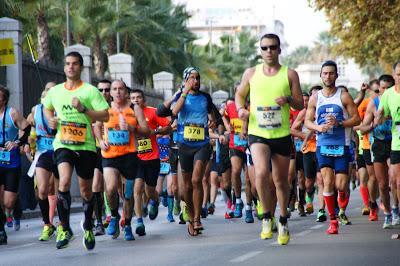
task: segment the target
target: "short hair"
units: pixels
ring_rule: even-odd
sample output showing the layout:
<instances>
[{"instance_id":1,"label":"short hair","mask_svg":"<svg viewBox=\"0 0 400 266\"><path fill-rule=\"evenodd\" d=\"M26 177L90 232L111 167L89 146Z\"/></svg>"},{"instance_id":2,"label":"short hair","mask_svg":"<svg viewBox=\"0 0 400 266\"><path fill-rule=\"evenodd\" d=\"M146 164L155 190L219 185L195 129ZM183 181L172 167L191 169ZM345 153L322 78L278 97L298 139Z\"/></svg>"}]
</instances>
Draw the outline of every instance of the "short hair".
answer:
<instances>
[{"instance_id":1,"label":"short hair","mask_svg":"<svg viewBox=\"0 0 400 266\"><path fill-rule=\"evenodd\" d=\"M266 33L268 34L264 34L260 39L260 43L263 39L267 38L268 39L275 39L277 41L279 48L280 46L280 39L278 35L271 33Z\"/></svg>"},{"instance_id":2,"label":"short hair","mask_svg":"<svg viewBox=\"0 0 400 266\"><path fill-rule=\"evenodd\" d=\"M347 91L345 92L349 92L347 87L343 85L336 86L338 87L336 88L341 89Z\"/></svg>"},{"instance_id":3,"label":"short hair","mask_svg":"<svg viewBox=\"0 0 400 266\"><path fill-rule=\"evenodd\" d=\"M369 85L370 87L375 84L379 85L379 83L378 79L374 79L370 81L369 80Z\"/></svg>"},{"instance_id":4,"label":"short hair","mask_svg":"<svg viewBox=\"0 0 400 266\"><path fill-rule=\"evenodd\" d=\"M322 68L326 67L327 66L331 66L335 67L336 74L337 72L338 74L338 70L336 62L332 60L328 60L324 62L321 67L321 71L322 73Z\"/></svg>"},{"instance_id":5,"label":"short hair","mask_svg":"<svg viewBox=\"0 0 400 266\"><path fill-rule=\"evenodd\" d=\"M394 63L393 66L393 70L397 69L396 68L400 63L400 61L398 61Z\"/></svg>"},{"instance_id":6,"label":"short hair","mask_svg":"<svg viewBox=\"0 0 400 266\"><path fill-rule=\"evenodd\" d=\"M106 79L103 79L99 81L98 84L103 83L107 83L111 85L112 82L110 80Z\"/></svg>"},{"instance_id":7,"label":"short hair","mask_svg":"<svg viewBox=\"0 0 400 266\"><path fill-rule=\"evenodd\" d=\"M380 76L379 79L379 84L382 81L387 82L391 84L391 86L393 86L395 82L393 77L392 76L387 74L384 74Z\"/></svg>"},{"instance_id":8,"label":"short hair","mask_svg":"<svg viewBox=\"0 0 400 266\"><path fill-rule=\"evenodd\" d=\"M10 91L4 86L0 84L0 92L4 93L3 94L4 99L6 103L7 106L10 96Z\"/></svg>"},{"instance_id":9,"label":"short hair","mask_svg":"<svg viewBox=\"0 0 400 266\"><path fill-rule=\"evenodd\" d=\"M81 66L83 66L83 59L82 55L79 52L73 51L69 52L65 57L65 58L70 56L73 57L78 58L80 65Z\"/></svg>"},{"instance_id":10,"label":"short hair","mask_svg":"<svg viewBox=\"0 0 400 266\"><path fill-rule=\"evenodd\" d=\"M314 85L316 86L312 86L309 91L309 95L313 95L312 94L314 90L318 91L323 89L322 86L318 85Z\"/></svg>"},{"instance_id":11,"label":"short hair","mask_svg":"<svg viewBox=\"0 0 400 266\"><path fill-rule=\"evenodd\" d=\"M131 89L130 94L134 93L138 93L141 94L142 97L145 101L145 96L143 90L139 89Z\"/></svg>"}]
</instances>

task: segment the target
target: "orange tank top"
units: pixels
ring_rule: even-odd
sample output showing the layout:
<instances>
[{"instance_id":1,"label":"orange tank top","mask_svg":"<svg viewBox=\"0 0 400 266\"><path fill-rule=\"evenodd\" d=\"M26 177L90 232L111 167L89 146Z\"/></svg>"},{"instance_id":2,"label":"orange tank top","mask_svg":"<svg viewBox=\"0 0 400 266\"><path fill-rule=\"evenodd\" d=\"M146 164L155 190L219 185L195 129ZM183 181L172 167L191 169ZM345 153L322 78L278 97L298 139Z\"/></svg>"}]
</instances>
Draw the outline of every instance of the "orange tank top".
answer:
<instances>
[{"instance_id":1,"label":"orange tank top","mask_svg":"<svg viewBox=\"0 0 400 266\"><path fill-rule=\"evenodd\" d=\"M122 115L128 125L135 127L137 126L137 122L134 111L129 107L127 107L120 112L112 108L108 109L109 116L109 120L104 123L104 138L105 142L109 144L109 149L105 151L103 150L101 151L103 158L112 158L130 153L136 152L135 136L134 136L133 132L126 130L121 130L119 125L120 123L120 114Z\"/></svg>"}]
</instances>

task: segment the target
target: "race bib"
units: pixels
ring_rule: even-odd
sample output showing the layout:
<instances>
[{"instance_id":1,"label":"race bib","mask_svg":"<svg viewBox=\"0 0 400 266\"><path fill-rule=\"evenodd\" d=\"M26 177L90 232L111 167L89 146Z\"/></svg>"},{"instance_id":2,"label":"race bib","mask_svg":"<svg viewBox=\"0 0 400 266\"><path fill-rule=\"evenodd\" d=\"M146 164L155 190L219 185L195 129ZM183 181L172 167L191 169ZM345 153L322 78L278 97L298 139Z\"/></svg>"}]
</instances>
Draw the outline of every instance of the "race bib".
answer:
<instances>
[{"instance_id":1,"label":"race bib","mask_svg":"<svg viewBox=\"0 0 400 266\"><path fill-rule=\"evenodd\" d=\"M185 125L184 128L184 140L189 141L200 141L205 140L205 128L201 126L195 125Z\"/></svg>"},{"instance_id":2,"label":"race bib","mask_svg":"<svg viewBox=\"0 0 400 266\"><path fill-rule=\"evenodd\" d=\"M236 134L234 134L234 146L238 147L239 146L243 146L241 147L247 146L247 139L242 139L241 140L240 135Z\"/></svg>"},{"instance_id":3,"label":"race bib","mask_svg":"<svg viewBox=\"0 0 400 266\"><path fill-rule=\"evenodd\" d=\"M52 138L40 136L37 140L37 144L38 150L42 151L45 150L53 150L53 144L54 138Z\"/></svg>"},{"instance_id":4,"label":"race bib","mask_svg":"<svg viewBox=\"0 0 400 266\"><path fill-rule=\"evenodd\" d=\"M344 146L342 145L322 145L320 151L322 155L326 156L335 157L339 157L344 155Z\"/></svg>"},{"instance_id":5,"label":"race bib","mask_svg":"<svg viewBox=\"0 0 400 266\"><path fill-rule=\"evenodd\" d=\"M296 152L300 152L301 150L301 149L303 142L300 140L295 140L295 146Z\"/></svg>"},{"instance_id":6,"label":"race bib","mask_svg":"<svg viewBox=\"0 0 400 266\"><path fill-rule=\"evenodd\" d=\"M72 122L68 122L62 121L61 124L61 136L60 140L62 144L65 144L80 145L85 143L87 129L86 124Z\"/></svg>"},{"instance_id":7,"label":"race bib","mask_svg":"<svg viewBox=\"0 0 400 266\"><path fill-rule=\"evenodd\" d=\"M160 167L160 174L166 175L167 174L170 172L170 164L166 162L161 162Z\"/></svg>"},{"instance_id":8,"label":"race bib","mask_svg":"<svg viewBox=\"0 0 400 266\"><path fill-rule=\"evenodd\" d=\"M258 125L260 128L271 129L276 129L281 127L282 123L282 118L281 107L279 106L273 106L271 107L257 107L256 118L257 116Z\"/></svg>"},{"instance_id":9,"label":"race bib","mask_svg":"<svg viewBox=\"0 0 400 266\"><path fill-rule=\"evenodd\" d=\"M142 154L143 153L151 152L152 150L151 140L148 138L144 138L142 139L138 139L138 153Z\"/></svg>"},{"instance_id":10,"label":"race bib","mask_svg":"<svg viewBox=\"0 0 400 266\"><path fill-rule=\"evenodd\" d=\"M108 142L110 145L117 146L121 146L129 144L129 131L127 130L122 130L108 129Z\"/></svg>"},{"instance_id":11,"label":"race bib","mask_svg":"<svg viewBox=\"0 0 400 266\"><path fill-rule=\"evenodd\" d=\"M243 121L241 119L235 118L236 119L232 119L232 125L235 133L242 133L243 129Z\"/></svg>"},{"instance_id":12,"label":"race bib","mask_svg":"<svg viewBox=\"0 0 400 266\"><path fill-rule=\"evenodd\" d=\"M10 154L12 154L8 151L4 150L2 151L0 151L0 162L5 162L9 163L10 161Z\"/></svg>"}]
</instances>

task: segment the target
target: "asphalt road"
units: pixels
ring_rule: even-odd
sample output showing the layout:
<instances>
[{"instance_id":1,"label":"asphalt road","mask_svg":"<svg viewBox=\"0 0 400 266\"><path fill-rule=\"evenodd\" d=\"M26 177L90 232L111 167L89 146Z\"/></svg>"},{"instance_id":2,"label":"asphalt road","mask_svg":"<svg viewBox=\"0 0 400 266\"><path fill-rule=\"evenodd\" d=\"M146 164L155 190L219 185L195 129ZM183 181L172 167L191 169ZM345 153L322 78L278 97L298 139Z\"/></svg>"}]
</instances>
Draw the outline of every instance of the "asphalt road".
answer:
<instances>
[{"instance_id":1,"label":"asphalt road","mask_svg":"<svg viewBox=\"0 0 400 266\"><path fill-rule=\"evenodd\" d=\"M96 247L93 251L89 252L84 249L82 243L82 233L79 223L84 214L79 213L71 215L71 222L75 237L68 248L58 251L55 246L55 238L48 242L41 242L37 240L42 229L40 218L23 220L19 233L7 228L8 238L8 246L0 246L0 265L109 265L260 265L353 265L372 265L376 266L391 265L400 265L400 240L391 240L391 234L400 232L400 228L390 229L385 230L381 229L383 219L381 211L379 222L369 222L367 216L361 216L361 201L358 188L352 195L348 210L348 215L353 224L349 226L341 226L339 235L326 235L327 222L322 224L315 222L316 214L305 217L299 217L295 211L289 221L291 240L288 246L281 246L276 243L276 234L272 240L259 240L260 222L256 220L255 224L246 224L243 219L224 220L223 215L223 203L218 199L216 213L203 220L205 230L202 235L195 237L188 236L186 226L175 223L168 223L165 218L167 209L161 206L159 216L155 221L145 220L147 235L143 237L135 236L135 241L127 242L123 240L122 235L114 241L108 236L96 237Z\"/></svg>"}]
</instances>

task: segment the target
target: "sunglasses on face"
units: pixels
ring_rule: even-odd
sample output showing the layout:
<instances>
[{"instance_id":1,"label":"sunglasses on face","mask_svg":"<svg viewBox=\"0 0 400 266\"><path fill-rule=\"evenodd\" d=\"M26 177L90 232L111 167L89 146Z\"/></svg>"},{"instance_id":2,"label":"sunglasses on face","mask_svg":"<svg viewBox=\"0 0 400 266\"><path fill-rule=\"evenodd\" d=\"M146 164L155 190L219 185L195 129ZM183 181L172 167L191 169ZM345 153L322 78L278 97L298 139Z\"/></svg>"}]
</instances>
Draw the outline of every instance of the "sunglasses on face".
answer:
<instances>
[{"instance_id":1,"label":"sunglasses on face","mask_svg":"<svg viewBox=\"0 0 400 266\"><path fill-rule=\"evenodd\" d=\"M104 89L97 89L101 92L104 92L102 91L106 92L110 92L110 89L108 88Z\"/></svg>"},{"instance_id":2,"label":"sunglasses on face","mask_svg":"<svg viewBox=\"0 0 400 266\"><path fill-rule=\"evenodd\" d=\"M271 45L269 46L263 46L259 47L262 49L260 50L267 51L269 49L271 51L277 50L279 47L278 45Z\"/></svg>"}]
</instances>

